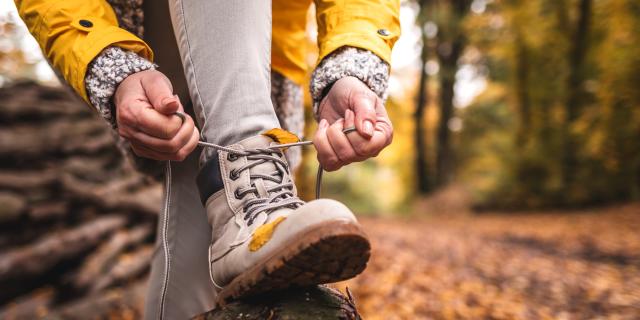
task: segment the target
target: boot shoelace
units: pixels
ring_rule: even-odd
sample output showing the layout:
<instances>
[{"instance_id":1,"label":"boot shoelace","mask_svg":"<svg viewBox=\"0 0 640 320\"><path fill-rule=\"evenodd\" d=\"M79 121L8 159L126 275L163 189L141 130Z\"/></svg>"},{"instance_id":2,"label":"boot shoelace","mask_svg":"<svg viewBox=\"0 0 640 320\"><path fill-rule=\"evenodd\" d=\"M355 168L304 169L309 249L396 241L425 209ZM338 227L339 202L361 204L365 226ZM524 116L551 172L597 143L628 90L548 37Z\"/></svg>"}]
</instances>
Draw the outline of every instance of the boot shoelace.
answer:
<instances>
[{"instance_id":1,"label":"boot shoelace","mask_svg":"<svg viewBox=\"0 0 640 320\"><path fill-rule=\"evenodd\" d=\"M278 185L266 188L269 197L259 197L259 193L256 186L238 188L234 192L235 199L240 199L249 193L253 193L257 197L246 202L243 207L244 218L250 226L256 217L262 212L270 213L280 208L289 207L297 208L305 203L293 193L294 185L290 177L287 163L279 157L272 154L281 154L284 148L307 145L311 145L313 141L302 141L284 144L279 144L264 148L259 148L243 150L238 150L199 140L198 145L204 147L212 148L219 151L223 151L228 153L228 159L231 161L239 156L247 157L248 163L241 167L234 169L229 173L230 179L235 180L242 171L248 170L258 165L268 162L272 162L276 166L276 171L269 174L250 174L250 180L259 179L268 180L277 183ZM323 169L319 164L316 182L316 199L320 199L320 191Z\"/></svg>"}]
</instances>

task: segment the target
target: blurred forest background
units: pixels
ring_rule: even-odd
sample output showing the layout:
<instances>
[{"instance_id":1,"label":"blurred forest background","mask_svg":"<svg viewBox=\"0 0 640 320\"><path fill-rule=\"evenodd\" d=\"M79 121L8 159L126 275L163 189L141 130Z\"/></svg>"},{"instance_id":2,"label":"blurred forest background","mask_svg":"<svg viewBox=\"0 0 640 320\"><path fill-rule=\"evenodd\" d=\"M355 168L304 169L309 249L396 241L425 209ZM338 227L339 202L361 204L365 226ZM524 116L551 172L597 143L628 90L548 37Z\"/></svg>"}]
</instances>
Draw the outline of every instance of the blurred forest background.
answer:
<instances>
[{"instance_id":1,"label":"blurred forest background","mask_svg":"<svg viewBox=\"0 0 640 320\"><path fill-rule=\"evenodd\" d=\"M579 207L639 199L640 193L640 94L637 85L640 75L640 2L623 0L545 1L492 1L486 0L446 1L404 1L403 10L403 35L394 52L394 66L388 104L395 128L394 144L378 160L350 168L330 182L336 196L347 195L351 203L360 203L362 211L381 212L396 211L416 197L428 194L452 183L463 184L472 195L473 205L478 209L526 209L552 207ZM380 184L389 186L384 196L372 201L369 196ZM372 181L370 190L358 183L363 180Z\"/></svg>"},{"instance_id":2,"label":"blurred forest background","mask_svg":"<svg viewBox=\"0 0 640 320\"><path fill-rule=\"evenodd\" d=\"M640 2L633 0L405 0L401 9L402 36L395 47L387 106L395 127L394 143L378 157L325 176L322 195L342 200L360 214L374 241L374 253L370 269L350 283L366 319L486 319L597 318L637 319L640 307L640 153ZM0 284L7 289L0 293L0 318L23 314L54 315L64 318L97 310L97 304L113 317L136 318L139 314L152 244L159 185L136 173L122 160L109 137L108 128L76 99L64 91L16 14L11 1L0 3L0 265ZM305 197L313 195L316 164L314 151L307 148L297 184ZM316 28L310 11L309 48L314 47ZM60 244L72 243L85 238L85 245L60 251ZM307 112L307 136L311 136L315 125ZM317 55L312 49L307 60L312 67ZM49 257L35 268L30 261ZM116 192L112 200L99 200Z\"/></svg>"}]
</instances>

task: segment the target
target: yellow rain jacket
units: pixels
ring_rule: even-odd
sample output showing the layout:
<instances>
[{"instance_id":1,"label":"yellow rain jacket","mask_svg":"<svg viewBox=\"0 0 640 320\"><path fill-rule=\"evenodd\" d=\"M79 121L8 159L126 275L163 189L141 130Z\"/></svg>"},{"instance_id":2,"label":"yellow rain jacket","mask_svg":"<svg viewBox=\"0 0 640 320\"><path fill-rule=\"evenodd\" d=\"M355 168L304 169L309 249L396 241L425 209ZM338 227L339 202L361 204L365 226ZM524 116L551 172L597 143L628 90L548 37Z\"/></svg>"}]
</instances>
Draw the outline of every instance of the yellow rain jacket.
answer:
<instances>
[{"instance_id":1,"label":"yellow rain jacket","mask_svg":"<svg viewBox=\"0 0 640 320\"><path fill-rule=\"evenodd\" d=\"M116 15L109 4L104 0L15 0L18 12L39 44L46 57L80 96L87 100L84 79L88 65L102 50L110 46L117 46L134 52L153 61L153 51L144 41L118 26ZM319 61L333 51L343 46L351 46L370 50L388 63L390 62L391 50L400 33L399 16L399 0L315 0L318 31ZM306 35L306 15L312 0L273 0L272 69L301 85L306 72L305 51Z\"/></svg>"}]
</instances>

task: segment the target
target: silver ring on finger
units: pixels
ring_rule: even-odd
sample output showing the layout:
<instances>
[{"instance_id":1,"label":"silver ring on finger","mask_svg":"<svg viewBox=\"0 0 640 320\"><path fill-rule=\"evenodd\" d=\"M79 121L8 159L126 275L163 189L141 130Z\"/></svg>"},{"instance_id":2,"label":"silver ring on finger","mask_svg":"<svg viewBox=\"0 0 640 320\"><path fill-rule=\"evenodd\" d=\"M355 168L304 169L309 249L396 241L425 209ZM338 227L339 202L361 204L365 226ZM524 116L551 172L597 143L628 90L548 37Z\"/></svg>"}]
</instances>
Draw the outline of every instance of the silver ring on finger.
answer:
<instances>
[{"instance_id":1,"label":"silver ring on finger","mask_svg":"<svg viewBox=\"0 0 640 320\"><path fill-rule=\"evenodd\" d=\"M345 135L352 132L357 131L356 127L354 126L349 126L351 127L344 128L342 131Z\"/></svg>"},{"instance_id":2,"label":"silver ring on finger","mask_svg":"<svg viewBox=\"0 0 640 320\"><path fill-rule=\"evenodd\" d=\"M174 113L176 114L175 115L179 117L181 120L183 124L186 120L186 115L182 112L178 111Z\"/></svg>"}]
</instances>

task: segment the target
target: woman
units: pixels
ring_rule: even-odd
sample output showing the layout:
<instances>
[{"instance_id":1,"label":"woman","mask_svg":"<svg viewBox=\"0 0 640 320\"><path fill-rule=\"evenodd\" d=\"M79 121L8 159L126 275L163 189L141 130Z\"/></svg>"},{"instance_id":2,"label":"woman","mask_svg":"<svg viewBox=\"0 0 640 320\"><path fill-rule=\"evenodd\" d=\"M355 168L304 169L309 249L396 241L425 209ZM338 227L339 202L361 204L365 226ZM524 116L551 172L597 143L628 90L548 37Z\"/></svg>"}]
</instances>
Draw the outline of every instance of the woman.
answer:
<instances>
[{"instance_id":1,"label":"woman","mask_svg":"<svg viewBox=\"0 0 640 320\"><path fill-rule=\"evenodd\" d=\"M275 145L289 142L292 136L273 128L283 127L301 136L303 127L302 88L305 72L305 25L309 1L270 1L170 0L168 4L142 0L16 0L17 9L54 68L76 92L110 122L136 155L156 160L167 160L165 172L165 200L159 225L158 252L154 255L145 318L184 319L212 308L216 301L289 286L331 282L353 277L365 268L370 244L349 209L335 201L322 199L306 203L298 199L289 167L298 163L300 158L288 150L289 163ZM322 167L330 171L377 154L391 142L393 130L384 106L391 50L400 33L398 17L399 1L341 1L315 0L320 54L310 85L316 119L321 120L313 140ZM200 140L214 147L202 149L198 166L195 150Z\"/></svg>"}]
</instances>

